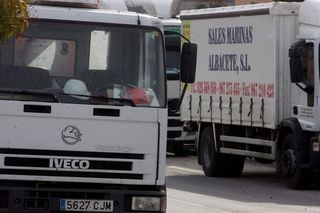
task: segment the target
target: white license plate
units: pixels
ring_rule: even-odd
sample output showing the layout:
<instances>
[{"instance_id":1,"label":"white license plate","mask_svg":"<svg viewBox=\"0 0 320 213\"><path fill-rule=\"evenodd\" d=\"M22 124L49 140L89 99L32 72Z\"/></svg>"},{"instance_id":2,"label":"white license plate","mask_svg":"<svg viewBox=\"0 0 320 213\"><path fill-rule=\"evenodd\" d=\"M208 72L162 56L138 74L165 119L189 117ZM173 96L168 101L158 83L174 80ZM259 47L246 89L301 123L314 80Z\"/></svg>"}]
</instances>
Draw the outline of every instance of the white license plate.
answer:
<instances>
[{"instance_id":1,"label":"white license plate","mask_svg":"<svg viewBox=\"0 0 320 213\"><path fill-rule=\"evenodd\" d=\"M87 212L85 211L98 212L113 212L113 201L109 200L83 200L65 199L61 199L60 202L60 211L82 211Z\"/></svg>"}]
</instances>

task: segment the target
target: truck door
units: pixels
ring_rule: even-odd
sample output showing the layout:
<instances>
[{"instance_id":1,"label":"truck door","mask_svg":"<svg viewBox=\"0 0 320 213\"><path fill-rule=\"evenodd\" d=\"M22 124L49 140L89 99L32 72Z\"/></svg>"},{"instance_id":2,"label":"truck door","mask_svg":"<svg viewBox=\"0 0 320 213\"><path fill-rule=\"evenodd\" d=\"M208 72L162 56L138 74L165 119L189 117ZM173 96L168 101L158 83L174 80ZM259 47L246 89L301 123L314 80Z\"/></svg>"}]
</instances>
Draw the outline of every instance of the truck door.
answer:
<instances>
[{"instance_id":1,"label":"truck door","mask_svg":"<svg viewBox=\"0 0 320 213\"><path fill-rule=\"evenodd\" d=\"M315 63L314 56L316 55L314 46L315 46L313 42L309 42L305 40L300 40L294 44L293 44L289 52L290 60L290 66L291 82L296 84L292 85L291 92L291 100L293 112L293 117L298 117L304 120L312 121L314 117L315 93L316 93L315 88Z\"/></svg>"}]
</instances>

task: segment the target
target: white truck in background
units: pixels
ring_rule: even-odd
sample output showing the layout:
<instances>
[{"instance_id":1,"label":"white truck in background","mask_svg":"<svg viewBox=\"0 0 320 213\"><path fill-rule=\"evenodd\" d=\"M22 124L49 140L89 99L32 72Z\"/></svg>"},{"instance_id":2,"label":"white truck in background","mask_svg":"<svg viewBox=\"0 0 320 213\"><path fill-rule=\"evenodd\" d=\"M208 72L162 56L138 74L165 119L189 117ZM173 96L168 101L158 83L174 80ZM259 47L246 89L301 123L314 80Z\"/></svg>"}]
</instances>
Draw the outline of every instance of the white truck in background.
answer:
<instances>
[{"instance_id":1,"label":"white truck in background","mask_svg":"<svg viewBox=\"0 0 320 213\"><path fill-rule=\"evenodd\" d=\"M117 7L135 7L131 1L108 0L104 1L92 0L44 0L30 1L29 10L30 24L22 36L0 43L0 118L1 122L0 159L0 212L62 212L66 211L89 212L166 212L165 162L166 155L167 113L164 37L162 23L158 18L149 15L113 9ZM192 57L189 48L195 49L195 44L185 44L182 53L183 57ZM184 82L194 75L189 69L182 68ZM189 67L189 60L185 61L184 67Z\"/></svg>"},{"instance_id":2,"label":"white truck in background","mask_svg":"<svg viewBox=\"0 0 320 213\"><path fill-rule=\"evenodd\" d=\"M179 35L181 32L181 20L179 19L180 7L180 0L133 0L132 2L135 7L129 7L128 10L131 11L139 12L153 15L161 19L163 25L164 31L177 32L177 34L165 34L166 63L167 79L167 90L168 112L168 121L167 144L167 151L175 153L177 155L181 155L185 154L185 151L190 149L194 150L196 138L196 131L194 130L194 126L184 124L180 119L180 111L175 110L178 106L181 91L180 72L181 36Z\"/></svg>"},{"instance_id":3,"label":"white truck in background","mask_svg":"<svg viewBox=\"0 0 320 213\"><path fill-rule=\"evenodd\" d=\"M320 12L320 0L307 0L301 3L289 2L291 3L278 2L197 10L182 11L180 15L183 26L183 34L199 46L195 83L188 87L181 109L182 121L196 121L199 125L197 145L198 153L198 159L206 176L237 176L241 175L246 157L253 158L262 163L276 163L277 174L284 178L288 188L299 189L307 187L313 172L320 168L320 82L319 78Z\"/></svg>"},{"instance_id":4,"label":"white truck in background","mask_svg":"<svg viewBox=\"0 0 320 213\"><path fill-rule=\"evenodd\" d=\"M167 145L167 151L175 153L177 155L183 155L188 150L194 150L197 134L197 130L189 128L180 119L180 111L175 111L178 105L181 92L180 71L181 36L178 35L181 33L181 20L177 17L173 17L168 19L162 19L163 26L165 31L165 38L166 60L167 86L168 114L168 122ZM170 34L166 35L166 31L169 32L177 32L177 34Z\"/></svg>"}]
</instances>

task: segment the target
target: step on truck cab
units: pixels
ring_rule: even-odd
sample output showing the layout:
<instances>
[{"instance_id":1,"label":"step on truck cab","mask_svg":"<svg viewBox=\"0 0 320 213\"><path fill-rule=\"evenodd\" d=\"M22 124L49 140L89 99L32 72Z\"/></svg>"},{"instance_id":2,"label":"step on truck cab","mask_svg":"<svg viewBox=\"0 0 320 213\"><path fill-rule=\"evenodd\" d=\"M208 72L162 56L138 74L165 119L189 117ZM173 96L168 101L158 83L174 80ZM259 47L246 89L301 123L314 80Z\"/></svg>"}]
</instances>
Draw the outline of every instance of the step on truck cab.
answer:
<instances>
[{"instance_id":1,"label":"step on truck cab","mask_svg":"<svg viewBox=\"0 0 320 213\"><path fill-rule=\"evenodd\" d=\"M117 10L112 10L112 6L127 8L134 7L132 1L64 0L31 1L28 10L30 22L23 35L0 43L0 130L2 137L0 141L0 212L58 212L71 211L94 212L166 212L165 166L167 121L166 84L163 26L158 18L140 13Z\"/></svg>"},{"instance_id":2,"label":"step on truck cab","mask_svg":"<svg viewBox=\"0 0 320 213\"><path fill-rule=\"evenodd\" d=\"M193 42L197 43L199 48L195 83L187 90L182 107L182 120L187 121L196 121L199 125L197 147L199 151L198 159L203 168L204 172L207 176L241 176L245 158L250 157L262 163L271 163L275 162L278 176L283 177L288 187L294 189L301 189L310 185L312 174L320 169L320 148L319 137L320 127L319 112L320 108L319 104L319 62L320 28L319 18L320 0L307 0L301 3L293 2L276 2L196 10L183 11L180 16L183 26L183 33Z\"/></svg>"}]
</instances>

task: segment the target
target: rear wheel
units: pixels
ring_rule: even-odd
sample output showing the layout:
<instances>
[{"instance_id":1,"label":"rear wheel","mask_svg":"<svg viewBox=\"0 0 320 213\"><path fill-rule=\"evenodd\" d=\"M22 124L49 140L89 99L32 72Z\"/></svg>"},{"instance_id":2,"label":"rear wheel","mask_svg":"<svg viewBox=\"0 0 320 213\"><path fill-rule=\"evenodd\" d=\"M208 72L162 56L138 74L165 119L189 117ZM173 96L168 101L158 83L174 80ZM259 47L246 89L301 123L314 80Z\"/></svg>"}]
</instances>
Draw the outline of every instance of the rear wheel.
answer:
<instances>
[{"instance_id":1,"label":"rear wheel","mask_svg":"<svg viewBox=\"0 0 320 213\"><path fill-rule=\"evenodd\" d=\"M301 160L298 151L298 147L299 141L295 138L293 134L290 134L285 137L278 155L278 159L277 168L279 173L281 177L283 177L285 181L288 188L295 189L303 189L307 187L310 179L311 174L310 176L311 171L310 169L302 168L301 167Z\"/></svg>"},{"instance_id":2,"label":"rear wheel","mask_svg":"<svg viewBox=\"0 0 320 213\"><path fill-rule=\"evenodd\" d=\"M240 156L230 155L217 152L215 146L212 127L207 126L203 131L201 135L200 142L200 151L199 151L202 168L206 176L218 177L229 176L240 176L242 172L244 163L244 157Z\"/></svg>"}]
</instances>

